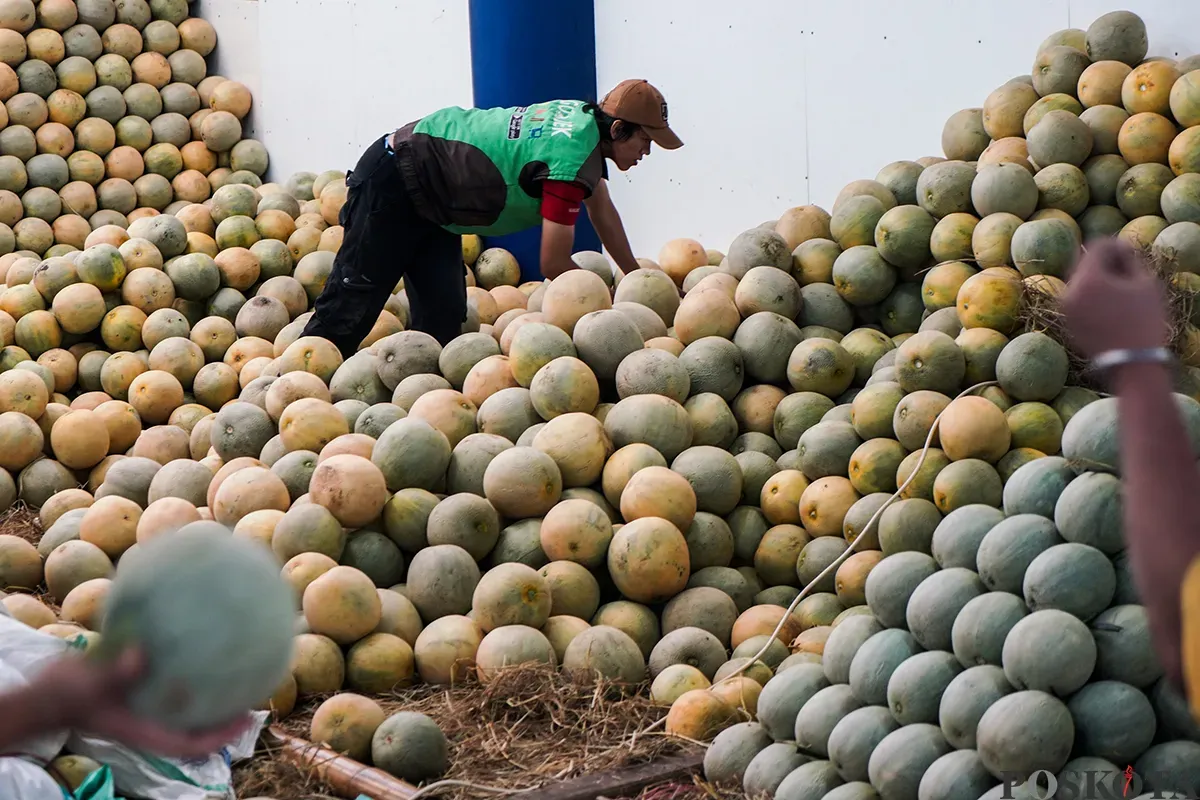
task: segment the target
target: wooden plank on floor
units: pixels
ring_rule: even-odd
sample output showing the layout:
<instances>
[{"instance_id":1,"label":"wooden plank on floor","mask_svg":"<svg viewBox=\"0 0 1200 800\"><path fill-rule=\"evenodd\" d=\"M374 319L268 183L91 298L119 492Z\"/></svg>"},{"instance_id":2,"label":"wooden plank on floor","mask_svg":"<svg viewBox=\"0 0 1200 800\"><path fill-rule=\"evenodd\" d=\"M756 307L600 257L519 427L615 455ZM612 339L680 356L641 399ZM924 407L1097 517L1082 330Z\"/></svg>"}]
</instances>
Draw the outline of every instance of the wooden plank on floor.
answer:
<instances>
[{"instance_id":1,"label":"wooden plank on floor","mask_svg":"<svg viewBox=\"0 0 1200 800\"><path fill-rule=\"evenodd\" d=\"M539 800L593 800L599 797L620 797L635 793L648 786L674 778L694 773L702 768L704 751L659 759L645 764L594 774L584 775L577 778L549 785L520 796L535 797Z\"/></svg>"}]
</instances>

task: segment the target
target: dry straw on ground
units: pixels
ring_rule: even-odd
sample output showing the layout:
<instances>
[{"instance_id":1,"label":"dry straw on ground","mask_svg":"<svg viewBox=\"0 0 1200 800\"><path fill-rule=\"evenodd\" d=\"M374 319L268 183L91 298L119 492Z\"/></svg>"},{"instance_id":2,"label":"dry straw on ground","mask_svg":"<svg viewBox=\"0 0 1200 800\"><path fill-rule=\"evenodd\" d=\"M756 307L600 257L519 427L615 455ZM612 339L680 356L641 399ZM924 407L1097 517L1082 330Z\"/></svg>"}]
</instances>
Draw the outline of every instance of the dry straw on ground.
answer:
<instances>
[{"instance_id":1,"label":"dry straw on ground","mask_svg":"<svg viewBox=\"0 0 1200 800\"><path fill-rule=\"evenodd\" d=\"M403 710L425 713L439 724L451 743L450 768L444 778L510 790L532 789L553 782L627 767L692 750L692 746L651 729L665 714L666 709L653 705L645 691L623 692L611 684L583 684L549 667L523 666L502 671L486 685L473 681L452 688L420 686L377 699L388 714ZM235 769L239 797L262 795L279 799L319 797L320 789L302 771L267 753ZM685 779L657 785L640 794L653 800L680 800L721 796ZM299 709L281 724L288 732L305 738L318 699ZM501 795L460 787L449 787L437 796L447 798L497 797Z\"/></svg>"}]
</instances>

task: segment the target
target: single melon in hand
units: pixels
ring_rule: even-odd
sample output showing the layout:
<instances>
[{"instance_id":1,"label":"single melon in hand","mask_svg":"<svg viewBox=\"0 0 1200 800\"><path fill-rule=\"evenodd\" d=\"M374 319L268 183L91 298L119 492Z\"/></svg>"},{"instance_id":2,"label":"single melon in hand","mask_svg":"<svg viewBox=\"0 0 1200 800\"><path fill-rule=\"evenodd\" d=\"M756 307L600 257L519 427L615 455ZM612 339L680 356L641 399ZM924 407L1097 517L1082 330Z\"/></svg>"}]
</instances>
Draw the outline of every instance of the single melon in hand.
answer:
<instances>
[{"instance_id":1,"label":"single melon in hand","mask_svg":"<svg viewBox=\"0 0 1200 800\"><path fill-rule=\"evenodd\" d=\"M181 531L140 544L137 556L113 579L96 658L114 658L127 647L139 647L147 661L145 675L127 699L133 712L173 729L201 730L224 725L269 697L287 674L292 654L293 598L269 552L252 541L200 531Z\"/></svg>"}]
</instances>

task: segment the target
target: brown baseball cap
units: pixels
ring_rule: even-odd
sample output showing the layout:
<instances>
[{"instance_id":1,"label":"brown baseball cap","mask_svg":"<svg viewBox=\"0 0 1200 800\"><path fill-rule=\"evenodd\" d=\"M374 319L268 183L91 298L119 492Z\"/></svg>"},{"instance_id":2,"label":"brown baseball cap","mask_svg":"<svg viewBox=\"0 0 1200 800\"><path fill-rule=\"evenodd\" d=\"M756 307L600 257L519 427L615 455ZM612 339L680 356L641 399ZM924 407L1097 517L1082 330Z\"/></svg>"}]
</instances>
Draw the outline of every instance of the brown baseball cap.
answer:
<instances>
[{"instance_id":1,"label":"brown baseball cap","mask_svg":"<svg viewBox=\"0 0 1200 800\"><path fill-rule=\"evenodd\" d=\"M610 116L636 124L643 128L654 143L665 149L672 150L680 147L684 144L668 125L668 106L661 92L644 79L629 79L621 82L606 95L599 104L602 111Z\"/></svg>"}]
</instances>

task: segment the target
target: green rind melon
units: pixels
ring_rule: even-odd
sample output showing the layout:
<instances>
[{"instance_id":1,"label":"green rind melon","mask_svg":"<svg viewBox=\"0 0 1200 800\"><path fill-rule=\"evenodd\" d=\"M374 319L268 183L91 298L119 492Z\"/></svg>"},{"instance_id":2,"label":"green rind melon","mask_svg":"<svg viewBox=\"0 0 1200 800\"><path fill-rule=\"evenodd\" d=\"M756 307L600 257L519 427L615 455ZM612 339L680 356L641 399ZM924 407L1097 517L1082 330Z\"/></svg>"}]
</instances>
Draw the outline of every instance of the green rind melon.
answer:
<instances>
[{"instance_id":1,"label":"green rind melon","mask_svg":"<svg viewBox=\"0 0 1200 800\"><path fill-rule=\"evenodd\" d=\"M1002 662L1003 647L1008 634L1018 621L1026 616L1027 610L1021 597L1007 592L993 591L978 596L970 600L959 611L951 628L951 643L953 651L960 662L967 667L988 664L999 666Z\"/></svg>"},{"instance_id":2,"label":"green rind melon","mask_svg":"<svg viewBox=\"0 0 1200 800\"><path fill-rule=\"evenodd\" d=\"M987 589L973 571L958 566L935 572L919 584L910 596L906 611L906 618L908 629L916 640L925 648L931 650L950 650L952 646L952 629L961 610L972 600L986 593Z\"/></svg>"},{"instance_id":3,"label":"green rind melon","mask_svg":"<svg viewBox=\"0 0 1200 800\"><path fill-rule=\"evenodd\" d=\"M849 684L855 695L863 704L885 705L887 701L887 684L896 668L908 658L921 651L920 646L907 631L889 629L877 633L860 647L852 660L849 675Z\"/></svg>"},{"instance_id":4,"label":"green rind melon","mask_svg":"<svg viewBox=\"0 0 1200 800\"><path fill-rule=\"evenodd\" d=\"M1029 614L1014 625L1005 640L1002 655L1002 665L1009 682L1017 689L1047 692L1063 697L1070 695L1085 684L1093 672L1097 656L1097 647L1090 631L1082 621L1066 612L1055 609L1046 609Z\"/></svg>"},{"instance_id":5,"label":"green rind melon","mask_svg":"<svg viewBox=\"0 0 1200 800\"><path fill-rule=\"evenodd\" d=\"M878 536L882 552L887 556L903 552L917 552L928 555L931 548L932 536L942 517L935 504L923 498L909 498L892 503L882 513L878 522Z\"/></svg>"},{"instance_id":6,"label":"green rind melon","mask_svg":"<svg viewBox=\"0 0 1200 800\"><path fill-rule=\"evenodd\" d=\"M928 554L912 551L905 551L883 559L869 573L865 586L867 604L879 622L889 628L906 628L906 610L910 597L920 583L935 572L938 566Z\"/></svg>"},{"instance_id":7,"label":"green rind melon","mask_svg":"<svg viewBox=\"0 0 1200 800\"><path fill-rule=\"evenodd\" d=\"M687 345L678 357L679 363L687 370L690 380L691 394L695 396L704 393L715 393L727 402L731 402L743 386L743 362L741 352L732 341L716 336L706 336L696 340Z\"/></svg>"},{"instance_id":8,"label":"green rind melon","mask_svg":"<svg viewBox=\"0 0 1200 800\"><path fill-rule=\"evenodd\" d=\"M873 245L876 226L887 210L886 206L877 198L870 195L857 195L846 199L833 211L830 221L830 229L832 237L844 250L856 246Z\"/></svg>"},{"instance_id":9,"label":"green rind melon","mask_svg":"<svg viewBox=\"0 0 1200 800\"><path fill-rule=\"evenodd\" d=\"M774 795L775 800L822 800L831 791L844 783L834 767L829 761L818 760L807 763L797 768L781 782Z\"/></svg>"},{"instance_id":10,"label":"green rind melon","mask_svg":"<svg viewBox=\"0 0 1200 800\"><path fill-rule=\"evenodd\" d=\"M1002 212L1014 215L1024 220L1031 216L1038 205L1038 188L1028 169L1012 163L981 166L971 188L972 202L978 214L985 217L989 215Z\"/></svg>"},{"instance_id":11,"label":"green rind melon","mask_svg":"<svg viewBox=\"0 0 1200 800\"><path fill-rule=\"evenodd\" d=\"M919 783L917 794L918 800L943 800L943 798L977 798L990 789L995 783L995 778L988 771L978 753L973 750L956 750L940 757L926 770Z\"/></svg>"},{"instance_id":12,"label":"green rind melon","mask_svg":"<svg viewBox=\"0 0 1200 800\"><path fill-rule=\"evenodd\" d=\"M797 447L802 471L811 482L824 477L846 475L852 454L863 443L853 425L840 422L820 422L801 434Z\"/></svg>"},{"instance_id":13,"label":"green rind melon","mask_svg":"<svg viewBox=\"0 0 1200 800\"><path fill-rule=\"evenodd\" d=\"M832 273L833 284L842 298L851 305L857 307L873 306L883 301L890 293L897 283L896 267L884 258L880 250L873 246L865 245L847 247L835 260Z\"/></svg>"},{"instance_id":14,"label":"green rind melon","mask_svg":"<svg viewBox=\"0 0 1200 800\"><path fill-rule=\"evenodd\" d=\"M812 759L796 750L795 745L789 742L778 742L768 746L758 753L746 768L742 786L745 793L750 797L773 796L780 783L792 772Z\"/></svg>"},{"instance_id":15,"label":"green rind melon","mask_svg":"<svg viewBox=\"0 0 1200 800\"><path fill-rule=\"evenodd\" d=\"M1174 792L1186 795L1195 791L1195 787L1200 785L1200 744L1192 741L1171 741L1157 744L1151 747L1133 763L1135 775L1144 776L1146 794L1141 797L1148 799L1153 796L1161 796L1165 793Z\"/></svg>"},{"instance_id":16,"label":"green rind melon","mask_svg":"<svg viewBox=\"0 0 1200 800\"><path fill-rule=\"evenodd\" d=\"M806 544L798 557L796 567L799 585L808 586L848 548L848 544L842 539L834 536L820 536ZM814 585L812 591L826 593L834 593L836 589L836 570L832 570Z\"/></svg>"},{"instance_id":17,"label":"green rind melon","mask_svg":"<svg viewBox=\"0 0 1200 800\"><path fill-rule=\"evenodd\" d=\"M1147 611L1144 606L1132 604L1114 606L1098 614L1090 623L1097 650L1097 657L1095 677L1100 679L1121 681L1145 690L1157 681L1164 673L1153 647Z\"/></svg>"},{"instance_id":18,"label":"green rind melon","mask_svg":"<svg viewBox=\"0 0 1200 800\"><path fill-rule=\"evenodd\" d=\"M1068 542L1052 546L1036 556L1027 568L1023 581L1023 592L1026 603L1031 610L1054 609L1065 611L1085 621L1089 620L1109 606L1116 589L1116 574L1111 562L1100 550L1086 545Z\"/></svg>"},{"instance_id":19,"label":"green rind melon","mask_svg":"<svg viewBox=\"0 0 1200 800\"><path fill-rule=\"evenodd\" d=\"M843 536L851 544L861 536L867 537L862 544L858 545L858 549L878 549L877 524L877 518L868 531L867 526L881 507L891 499L891 494L884 492L873 492L862 497L855 501L847 511L843 521Z\"/></svg>"},{"instance_id":20,"label":"green rind melon","mask_svg":"<svg viewBox=\"0 0 1200 800\"><path fill-rule=\"evenodd\" d=\"M826 641L822 656L821 666L829 683L845 684L849 682L850 668L856 653L867 640L884 629L872 614L865 614L846 619L834 628ZM762 716L762 699L760 696L759 715Z\"/></svg>"},{"instance_id":21,"label":"green rind melon","mask_svg":"<svg viewBox=\"0 0 1200 800\"><path fill-rule=\"evenodd\" d=\"M683 627L671 631L665 634L652 649L648 661L651 678L657 677L667 667L677 664L685 664L696 668L711 681L716 672L726 661L726 650L720 639L708 631L695 627Z\"/></svg>"},{"instance_id":22,"label":"green rind melon","mask_svg":"<svg viewBox=\"0 0 1200 800\"><path fill-rule=\"evenodd\" d=\"M868 781L868 765L872 753L881 741L900 727L886 706L870 705L852 711L841 719L830 734L828 742L829 758L842 777L848 781Z\"/></svg>"},{"instance_id":23,"label":"green rind melon","mask_svg":"<svg viewBox=\"0 0 1200 800\"><path fill-rule=\"evenodd\" d=\"M375 731L371 743L372 763L377 767L404 780L416 783L443 774L449 766L449 744L444 733L436 723L424 714L401 710L383 721Z\"/></svg>"},{"instance_id":24,"label":"green rind melon","mask_svg":"<svg viewBox=\"0 0 1200 800\"><path fill-rule=\"evenodd\" d=\"M1120 480L1115 476L1102 473L1084 473L1071 482L1060 494L1054 510L1055 524L1064 540L1094 547L1106 555L1114 555L1124 547L1123 505Z\"/></svg>"},{"instance_id":25,"label":"green rind melon","mask_svg":"<svg viewBox=\"0 0 1200 800\"><path fill-rule=\"evenodd\" d=\"M1090 683L1074 694L1067 702L1075 727L1075 748L1077 752L1123 764L1130 764L1150 746L1155 736L1156 720L1152 705L1143 692L1128 684L1117 681L1102 680Z\"/></svg>"},{"instance_id":26,"label":"green rind melon","mask_svg":"<svg viewBox=\"0 0 1200 800\"><path fill-rule=\"evenodd\" d=\"M920 174L925 169L922 165L912 161L897 161L884 166L876 176L876 180L890 190L897 203L903 205L916 203L916 184Z\"/></svg>"},{"instance_id":27,"label":"green rind melon","mask_svg":"<svg viewBox=\"0 0 1200 800\"><path fill-rule=\"evenodd\" d=\"M870 783L863 781L846 783L836 787L825 794L825 800L879 800L879 794Z\"/></svg>"},{"instance_id":28,"label":"green rind melon","mask_svg":"<svg viewBox=\"0 0 1200 800\"><path fill-rule=\"evenodd\" d=\"M1022 592L1024 576L1029 565L1038 554L1062 542L1052 522L1044 517L1031 514L1022 514L1007 518L996 525L984 537L977 552L978 574L985 585L992 591L1002 591L1018 594Z\"/></svg>"},{"instance_id":29,"label":"green rind melon","mask_svg":"<svg viewBox=\"0 0 1200 800\"><path fill-rule=\"evenodd\" d=\"M972 212L971 193L972 184L976 176L975 168L964 161L944 161L930 166L923 170L918 179L916 189L917 203L926 211L939 220L953 213L968 213Z\"/></svg>"},{"instance_id":30,"label":"green rind melon","mask_svg":"<svg viewBox=\"0 0 1200 800\"><path fill-rule=\"evenodd\" d=\"M661 611L661 628L664 634L683 628L698 628L712 634L723 645L729 645L731 631L739 613L735 601L722 590L706 586L685 589L669 601Z\"/></svg>"},{"instance_id":31,"label":"green rind melon","mask_svg":"<svg viewBox=\"0 0 1200 800\"><path fill-rule=\"evenodd\" d=\"M870 782L878 790L882 800L909 800L916 797L921 778L933 763L952 749L936 725L918 723L902 727L886 736L872 752L868 766Z\"/></svg>"},{"instance_id":32,"label":"green rind melon","mask_svg":"<svg viewBox=\"0 0 1200 800\"><path fill-rule=\"evenodd\" d=\"M1014 337L1002 350L996 364L997 379L1002 389L1017 402L1036 401L1049 403L1061 392L1066 382L1069 366L1066 350L1058 343L1042 332L1031 332Z\"/></svg>"},{"instance_id":33,"label":"green rind melon","mask_svg":"<svg viewBox=\"0 0 1200 800\"><path fill-rule=\"evenodd\" d=\"M988 664L970 667L953 678L942 693L939 708L939 725L947 741L953 746L961 750L975 747L978 722L990 706L1013 690L1000 667Z\"/></svg>"},{"instance_id":34,"label":"green rind melon","mask_svg":"<svg viewBox=\"0 0 1200 800\"><path fill-rule=\"evenodd\" d=\"M395 492L408 488L438 490L442 488L452 453L450 442L443 433L424 420L410 417L393 422L378 438L372 452L371 460L383 473L389 491Z\"/></svg>"},{"instance_id":35,"label":"green rind melon","mask_svg":"<svg viewBox=\"0 0 1200 800\"><path fill-rule=\"evenodd\" d=\"M1130 66L1137 66L1146 56L1148 49L1148 42L1145 24L1137 14L1129 11L1113 11L1097 17L1086 30L1085 47L1087 55L1094 61L1102 61L1109 60L1122 62Z\"/></svg>"},{"instance_id":36,"label":"green rind melon","mask_svg":"<svg viewBox=\"0 0 1200 800\"><path fill-rule=\"evenodd\" d=\"M912 270L926 266L932 258L930 250L930 237L937 221L925 210L916 205L899 205L886 211L877 223L874 234L875 244L879 253L887 262L900 269Z\"/></svg>"},{"instance_id":37,"label":"green rind melon","mask_svg":"<svg viewBox=\"0 0 1200 800\"><path fill-rule=\"evenodd\" d=\"M1029 462L1017 469L1005 484L1003 498L1004 513L1009 516L1021 514L1034 514L1054 520L1056 505L1065 488L1074 479L1075 474L1066 459L1058 456L1050 456Z\"/></svg>"},{"instance_id":38,"label":"green rind melon","mask_svg":"<svg viewBox=\"0 0 1200 800\"><path fill-rule=\"evenodd\" d=\"M340 561L342 565L354 567L368 576L377 587L386 588L401 582L404 577L404 558L399 548L392 540L380 533L368 530L359 530L347 535Z\"/></svg>"},{"instance_id":39,"label":"green rind melon","mask_svg":"<svg viewBox=\"0 0 1200 800\"><path fill-rule=\"evenodd\" d=\"M961 567L974 571L976 567L976 555L983 538L993 527L1004 519L1004 513L998 509L985 505L973 504L956 509L945 516L934 530L931 545L931 554L941 568Z\"/></svg>"},{"instance_id":40,"label":"green rind melon","mask_svg":"<svg viewBox=\"0 0 1200 800\"><path fill-rule=\"evenodd\" d=\"M816 392L806 391L793 393L785 396L776 407L773 418L773 426L774 436L781 446L792 449L796 448L803 433L820 422L822 417L835 406L833 400Z\"/></svg>"},{"instance_id":41,"label":"green rind melon","mask_svg":"<svg viewBox=\"0 0 1200 800\"><path fill-rule=\"evenodd\" d=\"M440 617L467 613L471 609L473 595L481 577L479 567L469 553L457 545L446 544L426 547L413 556L409 566L405 593L427 623Z\"/></svg>"},{"instance_id":42,"label":"green rind melon","mask_svg":"<svg viewBox=\"0 0 1200 800\"><path fill-rule=\"evenodd\" d=\"M773 742L763 725L756 722L743 722L732 726L720 732L713 740L705 753L703 761L704 776L709 782L719 785L741 785L746 769L755 756Z\"/></svg>"},{"instance_id":43,"label":"green rind melon","mask_svg":"<svg viewBox=\"0 0 1200 800\"><path fill-rule=\"evenodd\" d=\"M1054 773L1062 769L1071 754L1075 731L1069 708L1061 701L1042 691L1018 691L1000 698L987 709L980 720L977 732L977 749L984 764L995 777L1012 779L1017 776L1028 776L1039 769Z\"/></svg>"},{"instance_id":44,"label":"green rind melon","mask_svg":"<svg viewBox=\"0 0 1200 800\"><path fill-rule=\"evenodd\" d=\"M281 579L276 561L257 544L243 539L182 530L139 544L136 561L123 563L108 592L97 658L113 658L132 644L146 652L150 667L128 699L133 712L176 729L199 730L223 725L261 702L279 686L288 670L293 646L294 598L291 588Z\"/></svg>"},{"instance_id":45,"label":"green rind melon","mask_svg":"<svg viewBox=\"0 0 1200 800\"><path fill-rule=\"evenodd\" d=\"M1158 722L1160 740L1166 741L1182 739L1200 742L1200 724L1192 714L1187 700L1174 686L1170 681L1164 678L1155 683L1148 693Z\"/></svg>"},{"instance_id":46,"label":"green rind melon","mask_svg":"<svg viewBox=\"0 0 1200 800\"><path fill-rule=\"evenodd\" d=\"M889 679L887 690L888 707L899 724L904 725L919 723L937 724L941 697L949 683L962 671L962 667L950 652L939 650L931 650L914 655L898 666Z\"/></svg>"},{"instance_id":47,"label":"green rind melon","mask_svg":"<svg viewBox=\"0 0 1200 800\"><path fill-rule=\"evenodd\" d=\"M1012 263L1024 276L1047 275L1065 279L1074 265L1079 255L1080 241L1078 226L1059 219L1048 218L1026 221L1013 233L1011 245ZM1053 165L1057 167L1066 167L1070 165Z\"/></svg>"},{"instance_id":48,"label":"green rind melon","mask_svg":"<svg viewBox=\"0 0 1200 800\"><path fill-rule=\"evenodd\" d=\"M819 690L805 703L798 713L795 722L794 737L798 748L807 753L824 757L828 756L828 744L830 733L840 720L863 705L850 687L844 684L834 684Z\"/></svg>"},{"instance_id":49,"label":"green rind melon","mask_svg":"<svg viewBox=\"0 0 1200 800\"><path fill-rule=\"evenodd\" d=\"M766 683L758 699L757 719L776 741L792 740L795 734L796 719L801 709L814 694L830 685L821 664L799 664L792 668L779 672Z\"/></svg>"}]
</instances>

